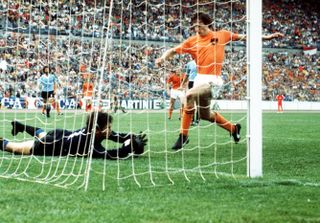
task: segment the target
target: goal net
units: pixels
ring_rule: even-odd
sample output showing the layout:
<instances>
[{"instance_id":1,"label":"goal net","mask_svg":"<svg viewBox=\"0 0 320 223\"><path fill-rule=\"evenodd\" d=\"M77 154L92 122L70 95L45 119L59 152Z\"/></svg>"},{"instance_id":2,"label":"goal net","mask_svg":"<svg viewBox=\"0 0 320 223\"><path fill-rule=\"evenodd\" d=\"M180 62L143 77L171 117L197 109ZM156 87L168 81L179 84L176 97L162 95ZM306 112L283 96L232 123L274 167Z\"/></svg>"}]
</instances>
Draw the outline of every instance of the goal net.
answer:
<instances>
[{"instance_id":1,"label":"goal net","mask_svg":"<svg viewBox=\"0 0 320 223\"><path fill-rule=\"evenodd\" d=\"M16 120L25 125L39 127L45 132L57 129L65 129L73 131L85 127L88 114L92 111L108 112L113 116L112 131L122 133L137 134L141 131L147 135L148 142L141 157L136 157L130 154L126 157L113 160L92 158L93 139L89 151L79 154L59 155L55 156L11 153L7 151L0 151L0 176L4 178L12 178L64 187L82 188L97 187L104 189L121 185L136 184L140 186L154 186L227 177L239 177L249 175L248 166L253 165L249 159L251 142L260 145L262 141L252 142L254 135L247 129L254 127L249 114L259 117L259 110L250 110L255 105L259 105L259 88L248 90L249 78L248 74L253 68L248 66L248 53L256 54L247 47L253 34L247 24L249 17L246 12L250 6L245 0L185 1L124 0L120 1L107 0L57 1L0 0L0 60L1 87L0 136L10 143L21 143L34 140L34 136L24 132L12 135L12 121ZM189 128L189 143L180 150L170 149L179 135L181 122L179 112L181 101L175 100L174 109L170 120L168 114L170 98L166 91L168 84L168 75L173 72L187 73L186 64L193 59L187 54L177 55L163 66L157 67L154 62L168 49L176 46L195 33L191 23L191 16L197 12L205 12L213 18L212 30L226 29L234 33L248 34L248 40L230 41L226 46L222 73L223 85L211 104L210 110L221 113L229 122L242 124L240 143L235 144L231 135L215 123L201 120ZM48 106L43 110L44 101L39 85L45 66L57 80L54 89L55 96L48 99ZM102 144L107 150L121 147L122 143L105 140ZM261 175L259 166L254 176ZM48 116L47 109L50 104L51 110Z\"/></svg>"}]
</instances>

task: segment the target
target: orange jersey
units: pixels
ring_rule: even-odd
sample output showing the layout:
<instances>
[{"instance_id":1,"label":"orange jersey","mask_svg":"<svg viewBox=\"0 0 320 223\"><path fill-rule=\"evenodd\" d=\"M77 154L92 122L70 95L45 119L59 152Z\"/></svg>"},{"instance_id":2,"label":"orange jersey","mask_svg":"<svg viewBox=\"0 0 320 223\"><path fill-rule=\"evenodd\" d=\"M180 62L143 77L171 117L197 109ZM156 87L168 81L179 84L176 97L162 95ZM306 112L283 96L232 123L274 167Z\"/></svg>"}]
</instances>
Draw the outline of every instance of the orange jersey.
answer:
<instances>
[{"instance_id":1,"label":"orange jersey","mask_svg":"<svg viewBox=\"0 0 320 223\"><path fill-rule=\"evenodd\" d=\"M196 35L191 37L186 40L181 44L175 48L176 53L180 54L185 53L191 54L192 58L196 61L198 74L221 75L222 65L224 60L225 48L226 44L233 40L238 40L238 35L226 30L221 30L216 32L211 31L205 36Z\"/></svg>"},{"instance_id":2,"label":"orange jersey","mask_svg":"<svg viewBox=\"0 0 320 223\"><path fill-rule=\"evenodd\" d=\"M86 72L87 68L88 67L84 64L81 64L79 68L80 72Z\"/></svg>"},{"instance_id":3,"label":"orange jersey","mask_svg":"<svg viewBox=\"0 0 320 223\"><path fill-rule=\"evenodd\" d=\"M277 95L276 98L278 100L278 104L282 104L282 102L284 98L284 96L282 95Z\"/></svg>"},{"instance_id":4,"label":"orange jersey","mask_svg":"<svg viewBox=\"0 0 320 223\"><path fill-rule=\"evenodd\" d=\"M90 98L93 94L93 83L87 82L86 81L83 85L83 92L84 96L90 96Z\"/></svg>"},{"instance_id":5,"label":"orange jersey","mask_svg":"<svg viewBox=\"0 0 320 223\"><path fill-rule=\"evenodd\" d=\"M172 89L176 89L180 88L182 82L186 76L185 74L177 75L179 74L171 73L168 78L167 81L168 84L172 84Z\"/></svg>"}]
</instances>

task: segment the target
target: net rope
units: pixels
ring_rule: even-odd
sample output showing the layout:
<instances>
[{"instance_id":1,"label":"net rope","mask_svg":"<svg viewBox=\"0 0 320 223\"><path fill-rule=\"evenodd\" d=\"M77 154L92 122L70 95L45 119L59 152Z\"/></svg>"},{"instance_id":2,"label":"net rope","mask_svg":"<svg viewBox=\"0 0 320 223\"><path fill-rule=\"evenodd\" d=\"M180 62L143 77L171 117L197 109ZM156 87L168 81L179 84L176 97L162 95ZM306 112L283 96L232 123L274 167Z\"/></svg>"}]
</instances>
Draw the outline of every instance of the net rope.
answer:
<instances>
[{"instance_id":1,"label":"net rope","mask_svg":"<svg viewBox=\"0 0 320 223\"><path fill-rule=\"evenodd\" d=\"M5 37L17 38L15 45L6 44L1 50L21 50L19 39L24 39L22 47L31 55L36 55L33 67L39 69L46 65L54 65L60 84L58 94L62 104L71 103L67 96L74 95L76 103L82 94L81 88L85 80L84 75L88 73L93 76L94 92L93 107L112 112L111 107L114 95L125 95L128 99L119 101L119 107L132 107L139 103L148 108L151 100L157 100L163 103L164 108L159 110L141 109L128 109L126 113L111 113L114 117L113 130L117 132L137 133L141 131L147 134L149 140L142 157L136 158L132 156L114 161L106 160L96 160L90 157L90 152L66 156L24 156L3 152L0 158L0 176L6 178L14 178L26 181L44 183L66 188L71 187L82 188L93 185L100 185L104 191L113 180L118 187L129 181L139 186L156 186L176 183L182 179L189 182L200 177L201 181L212 177L245 175L246 147L246 138L243 130L239 146L234 144L231 137L214 123L203 121L199 125L190 127L190 143L181 150L175 151L170 148L180 131L180 124L174 111L172 121L168 120L166 103L168 99L163 92L166 88L165 76L170 72L170 67L166 66L158 68L154 66L154 60L167 49L176 45L191 35L189 11L207 11L213 18L214 29L225 28L233 32L245 33L246 16L242 14L244 0L217 1L165 1L161 3L152 0L136 1L131 0L113 1L79 1L76 8L72 0L65 4L51 0L45 1L1 1L0 13L6 17L5 27L0 32ZM74 130L84 127L87 115L83 109L62 109L64 116L59 116L52 110L50 119L42 116L40 110L21 110L12 108L0 112L3 124L0 129L1 136L17 143L34 139L29 135L20 133L16 136L11 136L11 121L16 120L26 124L43 128L45 132L58 128ZM219 97L228 96L230 100L236 100L233 96L238 87L245 86L247 77L237 71L244 69L247 60L244 46L235 46L231 40L227 45L222 75L224 84ZM246 114L230 111L225 115L233 123L246 123ZM23 19L18 19L16 26L9 23L10 13L24 14L29 13L28 23L20 23ZM191 58L187 56L177 56L169 63L183 70L185 65ZM106 140L103 145L107 148L117 148L121 145ZM9 65L10 69L15 69L20 72L18 55L15 61ZM41 73L37 73L26 80L35 83ZM82 63L86 65L87 71L76 71ZM159 32L162 36L157 42L153 37ZM14 85L18 87L24 84L15 80ZM223 12L229 15L227 20L222 19ZM48 15L45 25L41 16ZM38 94L34 103L41 102ZM61 29L63 23L70 29ZM141 40L136 40L139 31ZM154 17L161 17L157 21ZM20 7L14 8L17 3ZM8 81L6 85L13 84ZM36 89L36 84L31 86Z\"/></svg>"}]
</instances>

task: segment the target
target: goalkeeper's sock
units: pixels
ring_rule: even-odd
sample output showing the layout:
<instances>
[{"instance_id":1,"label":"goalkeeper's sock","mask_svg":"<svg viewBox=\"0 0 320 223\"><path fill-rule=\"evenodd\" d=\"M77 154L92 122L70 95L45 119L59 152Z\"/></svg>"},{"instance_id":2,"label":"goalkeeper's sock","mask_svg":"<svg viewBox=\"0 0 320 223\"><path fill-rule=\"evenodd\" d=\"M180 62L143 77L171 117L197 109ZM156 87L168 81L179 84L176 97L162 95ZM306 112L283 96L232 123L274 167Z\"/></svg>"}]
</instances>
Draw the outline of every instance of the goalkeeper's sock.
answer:
<instances>
[{"instance_id":1,"label":"goalkeeper's sock","mask_svg":"<svg viewBox=\"0 0 320 223\"><path fill-rule=\"evenodd\" d=\"M222 115L216 112L212 113L210 115L209 121L214 122L215 122L221 127L225 129L231 133L234 133L235 129L235 125L234 125L229 121L225 119Z\"/></svg>"},{"instance_id":2,"label":"goalkeeper's sock","mask_svg":"<svg viewBox=\"0 0 320 223\"><path fill-rule=\"evenodd\" d=\"M9 142L8 140L4 139L1 137L0 138L0 150L1 150L5 151L6 147Z\"/></svg>"},{"instance_id":3,"label":"goalkeeper's sock","mask_svg":"<svg viewBox=\"0 0 320 223\"><path fill-rule=\"evenodd\" d=\"M181 125L180 133L185 136L189 135L188 134L189 128L191 124L194 113L194 108L192 107L186 107L183 112L183 115Z\"/></svg>"}]
</instances>

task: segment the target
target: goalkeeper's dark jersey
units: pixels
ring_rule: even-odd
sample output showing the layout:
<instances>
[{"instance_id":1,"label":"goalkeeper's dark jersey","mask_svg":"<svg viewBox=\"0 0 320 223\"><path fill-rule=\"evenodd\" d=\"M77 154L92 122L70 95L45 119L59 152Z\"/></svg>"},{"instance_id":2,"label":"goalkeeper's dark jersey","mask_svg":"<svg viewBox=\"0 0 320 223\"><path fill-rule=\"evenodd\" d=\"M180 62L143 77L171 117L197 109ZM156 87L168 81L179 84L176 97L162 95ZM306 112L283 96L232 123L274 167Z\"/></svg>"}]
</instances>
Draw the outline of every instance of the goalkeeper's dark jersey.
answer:
<instances>
[{"instance_id":1,"label":"goalkeeper's dark jersey","mask_svg":"<svg viewBox=\"0 0 320 223\"><path fill-rule=\"evenodd\" d=\"M34 146L32 151L34 155L60 156L71 155L79 155L84 156L88 155L88 150L89 152L91 142L93 138L91 134L87 132L85 128L74 131L72 131L61 129L56 129L48 132L44 138L38 139L35 141ZM93 148L93 154L92 154L94 158L109 158L111 159L115 157L110 157L111 154L114 155L111 150L107 152L106 148L101 144L103 140L95 140ZM123 133L117 133L112 131L112 132L108 140L111 140L115 142L122 143L128 139L130 139L130 135Z\"/></svg>"}]
</instances>

